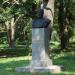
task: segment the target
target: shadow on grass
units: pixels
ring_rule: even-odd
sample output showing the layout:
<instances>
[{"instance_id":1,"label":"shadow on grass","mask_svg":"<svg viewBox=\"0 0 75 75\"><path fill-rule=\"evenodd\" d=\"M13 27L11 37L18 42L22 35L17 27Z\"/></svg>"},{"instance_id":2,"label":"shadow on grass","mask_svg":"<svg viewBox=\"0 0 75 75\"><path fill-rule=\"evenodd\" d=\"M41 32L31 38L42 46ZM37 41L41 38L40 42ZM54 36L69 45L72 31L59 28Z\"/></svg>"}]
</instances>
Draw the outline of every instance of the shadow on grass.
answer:
<instances>
[{"instance_id":1,"label":"shadow on grass","mask_svg":"<svg viewBox=\"0 0 75 75\"><path fill-rule=\"evenodd\" d=\"M7 57L5 58L10 57L16 57L23 56L27 56L30 52L31 54L31 50L27 50L24 48L1 48L0 51L0 58L4 57L3 58Z\"/></svg>"}]
</instances>

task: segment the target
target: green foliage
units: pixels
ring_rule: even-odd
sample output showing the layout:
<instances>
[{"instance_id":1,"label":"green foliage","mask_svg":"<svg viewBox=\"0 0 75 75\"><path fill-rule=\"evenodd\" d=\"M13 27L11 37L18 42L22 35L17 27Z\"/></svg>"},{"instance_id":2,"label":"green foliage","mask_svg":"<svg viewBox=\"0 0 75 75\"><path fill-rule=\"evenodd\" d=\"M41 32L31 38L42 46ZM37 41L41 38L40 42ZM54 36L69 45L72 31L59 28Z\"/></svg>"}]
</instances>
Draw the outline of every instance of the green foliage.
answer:
<instances>
[{"instance_id":1,"label":"green foliage","mask_svg":"<svg viewBox=\"0 0 75 75\"><path fill-rule=\"evenodd\" d=\"M40 0L15 0L18 2L11 2L14 0L8 1L10 0L0 0L0 30L1 32L6 31L6 27L2 27L6 25L4 24L6 20L12 20L10 19L14 17L15 18L15 22L17 18L21 15L23 17L19 17L21 18L17 21L15 31L15 41L16 45L18 44L22 45L26 45L24 46L28 49L31 49L31 30L32 22L32 18L35 18L36 12L40 5ZM72 0L64 0L64 6L69 7L69 11L70 11L72 15L72 19L69 26L69 35L70 39L74 34L75 26L75 18L74 20L75 14L75 2ZM58 21L58 17L57 13L58 15L59 0L57 0L56 0L55 5L55 13L54 22L53 31L57 31L56 32L56 34L55 34L53 35L57 35L53 37L51 41L53 42L53 44L56 42L60 43L58 34L57 34L58 32L59 34ZM7 34L1 34L0 37L0 41L1 39L0 43L3 44L7 44ZM60 15L63 16L63 15L64 14ZM59 1L63 1L61 0ZM57 45L56 46L57 48Z\"/></svg>"},{"instance_id":2,"label":"green foliage","mask_svg":"<svg viewBox=\"0 0 75 75\"><path fill-rule=\"evenodd\" d=\"M10 20L12 17L17 16L21 14L23 14L27 16L32 16L34 12L32 11L36 11L35 10L38 4L39 0L35 1L37 0L27 0L24 2L18 2L18 4L14 2L15 3L7 1L3 1L1 0L0 2L3 2L1 3L0 12L0 20L6 21L4 20ZM32 14L31 15L31 13L32 13Z\"/></svg>"},{"instance_id":3,"label":"green foliage","mask_svg":"<svg viewBox=\"0 0 75 75\"><path fill-rule=\"evenodd\" d=\"M15 38L16 44L26 45L25 46L26 51L27 50L31 50L31 22L32 22L31 18L26 19L28 18L25 17L22 17L20 21L19 22L18 24L17 22L16 33Z\"/></svg>"},{"instance_id":4,"label":"green foliage","mask_svg":"<svg viewBox=\"0 0 75 75\"><path fill-rule=\"evenodd\" d=\"M20 0L16 2L12 0L13 1L5 0L1 0L0 3L0 7L1 5L0 10L0 23L4 23L9 20L11 20L11 18L15 18L15 22L17 18L21 15L24 15L17 21L16 25L16 29L15 32L16 30L15 34L16 32L15 37L15 43L18 44L24 44L28 47L26 48L30 48L28 46L30 45L31 41L31 18L35 17L36 12L36 8L37 8L39 4L39 0L35 1L37 0L25 0L27 1L22 0L24 1ZM2 39L1 42L1 43L5 42L6 39L5 40L3 36L1 39ZM6 27L5 30L6 32ZM4 37L6 38L8 37Z\"/></svg>"}]
</instances>

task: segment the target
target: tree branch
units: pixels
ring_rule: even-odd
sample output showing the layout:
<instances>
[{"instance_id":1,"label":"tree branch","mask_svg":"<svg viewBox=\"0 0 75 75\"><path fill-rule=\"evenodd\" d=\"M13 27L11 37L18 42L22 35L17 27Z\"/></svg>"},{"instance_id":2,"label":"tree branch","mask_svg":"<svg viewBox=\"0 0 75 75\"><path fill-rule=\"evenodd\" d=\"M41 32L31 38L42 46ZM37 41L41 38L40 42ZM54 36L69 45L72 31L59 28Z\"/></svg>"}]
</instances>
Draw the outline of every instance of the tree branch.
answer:
<instances>
[{"instance_id":1,"label":"tree branch","mask_svg":"<svg viewBox=\"0 0 75 75\"><path fill-rule=\"evenodd\" d=\"M20 14L16 20L15 20L14 24L16 24L21 17L25 15L23 13L21 16Z\"/></svg>"}]
</instances>

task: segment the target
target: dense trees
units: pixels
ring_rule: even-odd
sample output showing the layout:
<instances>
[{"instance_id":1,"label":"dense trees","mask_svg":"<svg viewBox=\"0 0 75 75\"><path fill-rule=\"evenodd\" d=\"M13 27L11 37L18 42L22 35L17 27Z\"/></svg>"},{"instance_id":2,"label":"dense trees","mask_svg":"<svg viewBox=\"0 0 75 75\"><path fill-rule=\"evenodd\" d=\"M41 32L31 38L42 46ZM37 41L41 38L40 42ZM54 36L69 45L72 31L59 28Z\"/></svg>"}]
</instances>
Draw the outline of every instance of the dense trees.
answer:
<instances>
[{"instance_id":1,"label":"dense trees","mask_svg":"<svg viewBox=\"0 0 75 75\"><path fill-rule=\"evenodd\" d=\"M26 20L29 16L29 18L34 17L35 13L35 9L37 6L36 1L33 0L31 1L32 0L28 1L29 0L26 1L22 0L24 1L20 0L4 0L6 1L2 0L0 2L1 2L0 5L1 5L0 10L1 8L0 13L0 21L5 23L6 28L7 32L7 36L9 47L14 47L15 42L14 44L15 36L16 26L18 21L20 20L18 19L22 20L20 18L26 17Z\"/></svg>"},{"instance_id":2,"label":"dense trees","mask_svg":"<svg viewBox=\"0 0 75 75\"><path fill-rule=\"evenodd\" d=\"M64 49L68 47L69 42L70 38L74 33L74 30L73 32L75 25L74 27L75 22L74 24L74 18L75 14L74 16L75 10L74 12L75 6L74 7L75 2L74 1L68 0L64 1L66 0L0 0L0 31L1 31L0 33L2 37L0 37L1 41L2 41L1 43L2 45L2 42L9 45L9 47L13 47L17 44L23 44L27 45L25 44L30 45L27 43L31 43L31 29L32 19L35 18L36 18L36 13L38 8L39 10L40 6L42 8L44 8L44 17L45 17L51 20L51 23L49 27L50 27L50 35L54 26L55 25L56 25L55 27L57 28L53 29L58 32L59 36L56 37L59 38L60 38L61 48ZM55 12L54 11L54 1L56 6L55 7ZM54 25L53 23L53 19L54 19ZM54 15L54 12L55 13L55 17ZM57 20L57 17L59 19ZM56 18L56 19L55 19L53 18ZM7 35L6 33L7 31Z\"/></svg>"},{"instance_id":3,"label":"dense trees","mask_svg":"<svg viewBox=\"0 0 75 75\"><path fill-rule=\"evenodd\" d=\"M69 28L71 27L72 15L73 17L71 10L70 9L71 7L70 6L72 1L70 0L65 0L67 1L61 0L63 1L59 0L59 8L58 19L59 29L60 33L59 31L61 43L61 49L67 49L69 43L70 33L70 29Z\"/></svg>"}]
</instances>

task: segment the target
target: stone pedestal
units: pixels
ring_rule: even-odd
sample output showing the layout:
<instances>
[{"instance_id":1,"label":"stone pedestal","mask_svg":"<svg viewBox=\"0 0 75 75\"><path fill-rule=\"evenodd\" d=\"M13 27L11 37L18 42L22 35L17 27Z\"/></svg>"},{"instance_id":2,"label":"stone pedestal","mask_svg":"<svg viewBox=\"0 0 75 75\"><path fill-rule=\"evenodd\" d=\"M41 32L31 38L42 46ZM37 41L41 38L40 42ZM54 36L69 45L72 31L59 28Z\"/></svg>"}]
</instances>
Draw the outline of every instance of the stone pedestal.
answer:
<instances>
[{"instance_id":1,"label":"stone pedestal","mask_svg":"<svg viewBox=\"0 0 75 75\"><path fill-rule=\"evenodd\" d=\"M32 61L31 65L34 67L42 67L51 66L52 65L52 61L49 59L48 55L49 41L49 35L48 30L49 32L48 28L34 28L32 31Z\"/></svg>"},{"instance_id":2,"label":"stone pedestal","mask_svg":"<svg viewBox=\"0 0 75 75\"><path fill-rule=\"evenodd\" d=\"M29 66L24 67L20 68L22 67L15 69L18 71L26 72L24 71L29 72L47 72L56 73L60 73L61 70L60 67L57 66L52 64L52 60L50 59L48 55L49 43L49 29L47 28L33 28L32 31L32 60Z\"/></svg>"}]
</instances>

